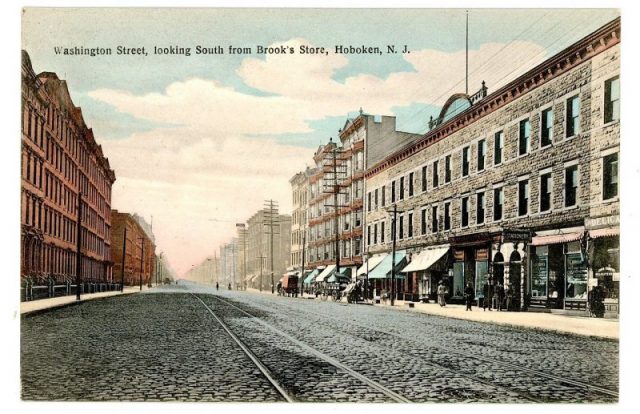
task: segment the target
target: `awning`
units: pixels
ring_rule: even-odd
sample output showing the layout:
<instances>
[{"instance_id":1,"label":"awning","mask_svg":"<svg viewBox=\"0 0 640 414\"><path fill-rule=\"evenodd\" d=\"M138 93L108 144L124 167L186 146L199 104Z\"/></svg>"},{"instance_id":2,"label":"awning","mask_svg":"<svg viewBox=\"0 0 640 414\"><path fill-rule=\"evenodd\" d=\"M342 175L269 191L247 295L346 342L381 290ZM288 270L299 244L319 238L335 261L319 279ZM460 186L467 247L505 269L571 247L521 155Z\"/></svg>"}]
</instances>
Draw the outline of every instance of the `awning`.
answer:
<instances>
[{"instance_id":1,"label":"awning","mask_svg":"<svg viewBox=\"0 0 640 414\"><path fill-rule=\"evenodd\" d=\"M356 276L360 276L372 271L378 264L380 264L387 254L388 253L382 253L374 255L366 260L364 264L356 271Z\"/></svg>"},{"instance_id":2,"label":"awning","mask_svg":"<svg viewBox=\"0 0 640 414\"><path fill-rule=\"evenodd\" d=\"M422 251L414 257L410 263L400 271L405 273L426 270L444 255L448 252L450 247L448 243L443 245L435 246Z\"/></svg>"},{"instance_id":3,"label":"awning","mask_svg":"<svg viewBox=\"0 0 640 414\"><path fill-rule=\"evenodd\" d=\"M323 282L334 270L336 266L334 265L329 265L315 278L315 282Z\"/></svg>"},{"instance_id":4,"label":"awning","mask_svg":"<svg viewBox=\"0 0 640 414\"><path fill-rule=\"evenodd\" d=\"M565 243L575 241L581 239L584 233L584 228L580 227L575 228L553 230L551 231L537 232L536 236L532 237L531 245L536 246Z\"/></svg>"},{"instance_id":5,"label":"awning","mask_svg":"<svg viewBox=\"0 0 640 414\"><path fill-rule=\"evenodd\" d=\"M315 278L324 268L325 267L319 267L310 272L303 282L304 284L309 285L313 282Z\"/></svg>"},{"instance_id":6,"label":"awning","mask_svg":"<svg viewBox=\"0 0 640 414\"><path fill-rule=\"evenodd\" d=\"M613 227L611 228L605 228L593 230L590 230L589 233L590 237L596 239L594 238L605 237L618 236L620 235L620 231L619 227Z\"/></svg>"},{"instance_id":7,"label":"awning","mask_svg":"<svg viewBox=\"0 0 640 414\"><path fill-rule=\"evenodd\" d=\"M387 279L391 277L392 261L392 254L387 254L381 262L374 269L368 273L368 279ZM395 256L395 267L396 273L395 277L398 279L404 279L404 275L399 274L399 269L403 268L406 264L406 253L405 249L400 251L396 251Z\"/></svg>"}]
</instances>

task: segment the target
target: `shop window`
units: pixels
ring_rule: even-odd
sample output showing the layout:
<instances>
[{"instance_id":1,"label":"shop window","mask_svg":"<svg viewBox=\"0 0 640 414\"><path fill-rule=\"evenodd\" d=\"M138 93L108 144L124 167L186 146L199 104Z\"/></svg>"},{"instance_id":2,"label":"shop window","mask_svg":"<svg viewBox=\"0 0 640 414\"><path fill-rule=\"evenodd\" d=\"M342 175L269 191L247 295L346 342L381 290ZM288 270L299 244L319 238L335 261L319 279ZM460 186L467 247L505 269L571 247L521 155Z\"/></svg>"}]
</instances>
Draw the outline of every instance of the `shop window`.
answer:
<instances>
[{"instance_id":1,"label":"shop window","mask_svg":"<svg viewBox=\"0 0 640 414\"><path fill-rule=\"evenodd\" d=\"M523 216L528 214L529 194L529 184L528 180L523 180L518 182L518 215Z\"/></svg>"},{"instance_id":2,"label":"shop window","mask_svg":"<svg viewBox=\"0 0 640 414\"><path fill-rule=\"evenodd\" d=\"M605 82L605 117L604 122L606 123L616 121L620 119L620 83L619 76L617 76Z\"/></svg>"},{"instance_id":3,"label":"shop window","mask_svg":"<svg viewBox=\"0 0 640 414\"><path fill-rule=\"evenodd\" d=\"M464 196L461 200L461 227L467 227L469 223L469 198Z\"/></svg>"},{"instance_id":4,"label":"shop window","mask_svg":"<svg viewBox=\"0 0 640 414\"><path fill-rule=\"evenodd\" d=\"M469 172L469 147L465 147L462 151L462 175L463 177L468 176Z\"/></svg>"},{"instance_id":5,"label":"shop window","mask_svg":"<svg viewBox=\"0 0 640 414\"><path fill-rule=\"evenodd\" d=\"M479 297L484 297L484 287L485 283L488 283L488 261L475 261L476 268L475 275L475 299L479 299Z\"/></svg>"},{"instance_id":6,"label":"shop window","mask_svg":"<svg viewBox=\"0 0 640 414\"><path fill-rule=\"evenodd\" d=\"M504 195L503 188L495 188L494 191L494 204L493 217L494 221L498 221L502 220L503 214Z\"/></svg>"},{"instance_id":7,"label":"shop window","mask_svg":"<svg viewBox=\"0 0 640 414\"><path fill-rule=\"evenodd\" d=\"M541 136L540 147L545 147L551 145L552 141L553 127L553 112L551 108L544 110L541 114Z\"/></svg>"},{"instance_id":8,"label":"shop window","mask_svg":"<svg viewBox=\"0 0 640 414\"><path fill-rule=\"evenodd\" d=\"M503 131L499 131L494 134L494 165L497 165L501 164L504 144L503 138L504 134Z\"/></svg>"},{"instance_id":9,"label":"shop window","mask_svg":"<svg viewBox=\"0 0 640 414\"><path fill-rule=\"evenodd\" d=\"M576 205L577 201L578 177L578 167L579 166L576 165L566 168L565 173L565 207L570 207Z\"/></svg>"},{"instance_id":10,"label":"shop window","mask_svg":"<svg viewBox=\"0 0 640 414\"><path fill-rule=\"evenodd\" d=\"M518 155L524 155L529 152L529 148L530 132L531 128L529 119L526 119L519 122L519 148Z\"/></svg>"},{"instance_id":11,"label":"shop window","mask_svg":"<svg viewBox=\"0 0 640 414\"><path fill-rule=\"evenodd\" d=\"M548 246L536 246L532 248L531 267L530 289L532 298L541 297L547 297L548 293L547 287L548 285L549 263Z\"/></svg>"},{"instance_id":12,"label":"shop window","mask_svg":"<svg viewBox=\"0 0 640 414\"><path fill-rule=\"evenodd\" d=\"M620 273L619 266L619 236L613 237L603 237L595 239L592 241L593 253L592 266L594 270L594 276L597 280L597 285L604 289L605 298L612 299L619 299L619 293Z\"/></svg>"},{"instance_id":13,"label":"shop window","mask_svg":"<svg viewBox=\"0 0 640 414\"><path fill-rule=\"evenodd\" d=\"M587 300L587 267L582 253L580 247L580 241L576 241L567 244L567 252L565 256L566 284L565 299Z\"/></svg>"},{"instance_id":14,"label":"shop window","mask_svg":"<svg viewBox=\"0 0 640 414\"><path fill-rule=\"evenodd\" d=\"M567 112L566 117L566 138L572 137L579 132L580 112L580 104L578 95L573 97L567 100L566 109Z\"/></svg>"},{"instance_id":15,"label":"shop window","mask_svg":"<svg viewBox=\"0 0 640 414\"><path fill-rule=\"evenodd\" d=\"M618 153L614 153L606 156L603 159L603 199L608 200L618 196Z\"/></svg>"},{"instance_id":16,"label":"shop window","mask_svg":"<svg viewBox=\"0 0 640 414\"><path fill-rule=\"evenodd\" d=\"M552 185L551 176L551 172L540 175L540 211L543 212L549 211L551 208L551 189Z\"/></svg>"},{"instance_id":17,"label":"shop window","mask_svg":"<svg viewBox=\"0 0 640 414\"><path fill-rule=\"evenodd\" d=\"M453 296L462 296L464 289L464 282L465 262L454 262L453 267L453 293L452 291Z\"/></svg>"},{"instance_id":18,"label":"shop window","mask_svg":"<svg viewBox=\"0 0 640 414\"><path fill-rule=\"evenodd\" d=\"M485 194L486 193L482 192L476 194L476 220L477 224L481 224L484 223L485 215Z\"/></svg>"}]
</instances>

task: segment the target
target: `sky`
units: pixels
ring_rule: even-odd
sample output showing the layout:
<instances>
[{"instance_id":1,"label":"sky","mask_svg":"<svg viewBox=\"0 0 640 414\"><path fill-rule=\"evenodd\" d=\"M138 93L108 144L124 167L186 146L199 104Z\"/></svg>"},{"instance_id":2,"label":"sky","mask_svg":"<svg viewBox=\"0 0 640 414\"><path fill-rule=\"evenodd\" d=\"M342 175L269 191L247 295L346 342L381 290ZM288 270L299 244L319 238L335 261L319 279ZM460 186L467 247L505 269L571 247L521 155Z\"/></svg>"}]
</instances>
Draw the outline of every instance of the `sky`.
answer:
<instances>
[{"instance_id":1,"label":"sky","mask_svg":"<svg viewBox=\"0 0 640 414\"><path fill-rule=\"evenodd\" d=\"M244 222L270 199L278 200L282 214L291 212L290 178L311 163L315 149L337 135L339 128L361 108L368 114L397 116L397 129L424 134L429 116L436 116L449 96L465 89L465 10L455 9L69 9L26 8L22 17L22 47L30 54L35 72L51 71L67 81L74 102L81 110L116 174L112 195L112 209L140 214L153 224L158 249L181 275L235 235L235 223ZM619 15L617 10L601 9L565 10L561 9L511 10L469 10L469 93L477 92L483 79L491 92ZM257 45L298 48L303 45L327 48L327 55L256 54ZM113 48L113 56L67 56L55 54L55 47ZM335 46L380 46L383 55L334 54ZM191 55L153 55L153 47L191 47ZM117 56L116 47L146 47L147 56ZM226 49L222 55L194 55L197 45L208 47L219 45ZM252 54L230 55L227 47L251 47ZM387 45L409 49L409 53L386 53Z\"/></svg>"}]
</instances>

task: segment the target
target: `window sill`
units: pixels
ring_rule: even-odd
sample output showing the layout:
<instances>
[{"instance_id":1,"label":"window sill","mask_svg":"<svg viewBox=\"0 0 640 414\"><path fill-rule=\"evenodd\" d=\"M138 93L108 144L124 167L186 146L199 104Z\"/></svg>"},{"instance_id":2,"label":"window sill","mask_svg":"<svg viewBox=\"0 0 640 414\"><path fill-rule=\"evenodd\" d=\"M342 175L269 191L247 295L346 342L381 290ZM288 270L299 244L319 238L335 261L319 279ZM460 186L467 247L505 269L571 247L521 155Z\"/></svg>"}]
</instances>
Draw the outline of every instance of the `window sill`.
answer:
<instances>
[{"instance_id":1,"label":"window sill","mask_svg":"<svg viewBox=\"0 0 640 414\"><path fill-rule=\"evenodd\" d=\"M613 120L605 123L603 123L602 127L604 128L608 127L613 126L620 123L620 121L618 118L617 120Z\"/></svg>"}]
</instances>

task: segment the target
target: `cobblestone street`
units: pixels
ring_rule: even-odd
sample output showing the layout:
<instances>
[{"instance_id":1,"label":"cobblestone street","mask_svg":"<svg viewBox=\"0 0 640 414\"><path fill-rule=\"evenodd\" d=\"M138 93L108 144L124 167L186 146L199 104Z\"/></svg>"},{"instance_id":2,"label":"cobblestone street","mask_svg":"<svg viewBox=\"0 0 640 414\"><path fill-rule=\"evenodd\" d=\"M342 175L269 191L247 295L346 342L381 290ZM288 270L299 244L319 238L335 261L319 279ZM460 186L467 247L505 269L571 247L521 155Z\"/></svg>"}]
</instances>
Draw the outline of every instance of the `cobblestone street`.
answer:
<instances>
[{"instance_id":1,"label":"cobblestone street","mask_svg":"<svg viewBox=\"0 0 640 414\"><path fill-rule=\"evenodd\" d=\"M228 401L373 402L616 402L618 382L618 342L509 327L382 308L222 290L191 284L152 289L140 294L106 298L22 318L22 398L28 400ZM247 349L245 353L234 337Z\"/></svg>"}]
</instances>

